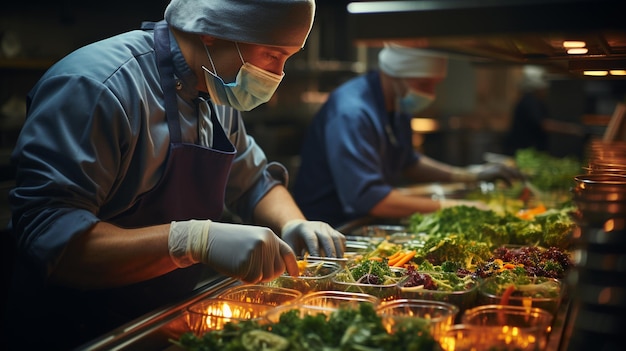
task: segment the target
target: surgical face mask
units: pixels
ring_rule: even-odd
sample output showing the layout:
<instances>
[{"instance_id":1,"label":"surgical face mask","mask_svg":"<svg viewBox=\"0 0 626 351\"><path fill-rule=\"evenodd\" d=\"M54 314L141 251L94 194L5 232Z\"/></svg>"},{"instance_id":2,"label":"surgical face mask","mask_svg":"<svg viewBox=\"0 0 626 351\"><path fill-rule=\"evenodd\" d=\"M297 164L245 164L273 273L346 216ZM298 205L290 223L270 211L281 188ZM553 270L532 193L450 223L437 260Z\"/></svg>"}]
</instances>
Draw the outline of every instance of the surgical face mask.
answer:
<instances>
[{"instance_id":1,"label":"surgical face mask","mask_svg":"<svg viewBox=\"0 0 626 351\"><path fill-rule=\"evenodd\" d=\"M424 93L414 90L410 89L404 96L399 99L398 103L398 107L401 112L408 114L412 116L425 109L434 101L435 97L433 94L428 94Z\"/></svg>"},{"instance_id":2,"label":"surgical face mask","mask_svg":"<svg viewBox=\"0 0 626 351\"><path fill-rule=\"evenodd\" d=\"M202 65L204 72L206 86L213 102L220 105L230 106L240 111L249 111L260 105L269 101L278 87L284 75L278 75L267 71L244 61L237 43L235 43L242 63L242 65L238 72L235 82L230 83L226 83L218 76L211 57L206 46L205 49L214 71L212 72Z\"/></svg>"}]
</instances>

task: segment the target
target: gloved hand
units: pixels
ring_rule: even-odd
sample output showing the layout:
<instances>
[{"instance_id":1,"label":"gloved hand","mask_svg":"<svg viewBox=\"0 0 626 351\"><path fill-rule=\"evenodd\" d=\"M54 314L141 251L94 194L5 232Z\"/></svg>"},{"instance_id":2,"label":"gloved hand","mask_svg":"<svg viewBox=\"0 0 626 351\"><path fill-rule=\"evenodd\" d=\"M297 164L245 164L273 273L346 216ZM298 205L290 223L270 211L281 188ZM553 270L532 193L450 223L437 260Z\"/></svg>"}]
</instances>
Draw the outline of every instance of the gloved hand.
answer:
<instances>
[{"instance_id":1,"label":"gloved hand","mask_svg":"<svg viewBox=\"0 0 626 351\"><path fill-rule=\"evenodd\" d=\"M524 177L522 173L516 168L507 166L503 164L499 163L487 163L482 165L471 167L470 166L469 171L476 175L476 179L480 181L484 181L491 182L498 180L502 180L510 187L515 180L522 180Z\"/></svg>"},{"instance_id":2,"label":"gloved hand","mask_svg":"<svg viewBox=\"0 0 626 351\"><path fill-rule=\"evenodd\" d=\"M218 272L241 280L247 283L255 283L271 280L283 274L286 268L290 275L297 276L298 272L296 257L289 245L278 237L269 228L256 226L213 222L209 220L190 220L171 223L168 241L169 255L177 266L184 267L200 262L208 265Z\"/></svg>"},{"instance_id":3,"label":"gloved hand","mask_svg":"<svg viewBox=\"0 0 626 351\"><path fill-rule=\"evenodd\" d=\"M477 208L481 210L489 210L489 207L486 203L479 201L463 200L449 199L443 199L439 201L440 203L440 207L441 209L458 206L466 206L473 207Z\"/></svg>"},{"instance_id":4,"label":"gloved hand","mask_svg":"<svg viewBox=\"0 0 626 351\"><path fill-rule=\"evenodd\" d=\"M326 257L341 257L343 256L346 239L344 235L334 229L325 222L313 221L309 221L301 219L294 219L286 223L282 228L281 235L282 239L288 243L297 254L302 254L307 250L311 256L320 256L320 246Z\"/></svg>"}]
</instances>

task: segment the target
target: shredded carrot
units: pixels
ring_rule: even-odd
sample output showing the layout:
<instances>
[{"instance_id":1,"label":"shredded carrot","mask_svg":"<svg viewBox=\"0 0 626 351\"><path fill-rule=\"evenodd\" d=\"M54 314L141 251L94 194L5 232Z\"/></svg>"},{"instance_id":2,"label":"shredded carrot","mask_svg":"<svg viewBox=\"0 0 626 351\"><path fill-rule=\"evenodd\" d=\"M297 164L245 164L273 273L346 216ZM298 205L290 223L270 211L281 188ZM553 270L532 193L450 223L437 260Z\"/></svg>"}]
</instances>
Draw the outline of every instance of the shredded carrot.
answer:
<instances>
[{"instance_id":1,"label":"shredded carrot","mask_svg":"<svg viewBox=\"0 0 626 351\"><path fill-rule=\"evenodd\" d=\"M516 288L515 285L511 284L504 291L500 300L500 305L508 305L511 294L515 291ZM498 316L499 321L501 325L505 325L506 324L505 317L503 313L503 311L499 311Z\"/></svg>"},{"instance_id":2,"label":"shredded carrot","mask_svg":"<svg viewBox=\"0 0 626 351\"><path fill-rule=\"evenodd\" d=\"M505 290L502 295L500 302L501 305L508 305L511 294L515 291L516 288L515 285L511 284Z\"/></svg>"},{"instance_id":3,"label":"shredded carrot","mask_svg":"<svg viewBox=\"0 0 626 351\"><path fill-rule=\"evenodd\" d=\"M389 266L392 266L397 262L403 257L404 257L405 253L402 251L398 251L394 258L389 258L388 263Z\"/></svg>"},{"instance_id":4,"label":"shredded carrot","mask_svg":"<svg viewBox=\"0 0 626 351\"><path fill-rule=\"evenodd\" d=\"M539 205L533 208L522 210L517 213L517 217L522 218L520 219L525 219L530 220L528 219L533 219L535 215L543 213L547 211L547 208L542 204Z\"/></svg>"},{"instance_id":5,"label":"shredded carrot","mask_svg":"<svg viewBox=\"0 0 626 351\"><path fill-rule=\"evenodd\" d=\"M417 252L412 250L407 253L399 260L395 263L394 262L393 267L401 267L405 264L408 263L415 255L416 253Z\"/></svg>"},{"instance_id":6,"label":"shredded carrot","mask_svg":"<svg viewBox=\"0 0 626 351\"><path fill-rule=\"evenodd\" d=\"M396 258L402 254L402 251L396 251L396 252L389 256L388 255L388 260L392 260L392 259Z\"/></svg>"},{"instance_id":7,"label":"shredded carrot","mask_svg":"<svg viewBox=\"0 0 626 351\"><path fill-rule=\"evenodd\" d=\"M503 268L506 269L512 269L516 268L516 265L511 263L506 263Z\"/></svg>"}]
</instances>

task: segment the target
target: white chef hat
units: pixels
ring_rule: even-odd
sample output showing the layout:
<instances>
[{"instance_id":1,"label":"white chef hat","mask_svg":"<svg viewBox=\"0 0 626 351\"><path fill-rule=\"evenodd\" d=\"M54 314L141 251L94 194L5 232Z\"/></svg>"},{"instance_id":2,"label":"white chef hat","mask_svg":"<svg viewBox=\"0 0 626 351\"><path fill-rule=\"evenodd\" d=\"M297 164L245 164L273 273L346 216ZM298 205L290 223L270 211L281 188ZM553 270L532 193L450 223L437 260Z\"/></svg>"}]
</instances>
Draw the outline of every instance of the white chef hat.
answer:
<instances>
[{"instance_id":1,"label":"white chef hat","mask_svg":"<svg viewBox=\"0 0 626 351\"><path fill-rule=\"evenodd\" d=\"M272 46L298 46L303 47L312 27L315 13L315 0L172 0L165 10L165 21L175 28L185 32L210 35L218 38L232 41Z\"/></svg>"},{"instance_id":2,"label":"white chef hat","mask_svg":"<svg viewBox=\"0 0 626 351\"><path fill-rule=\"evenodd\" d=\"M445 78L447 70L447 57L442 54L427 50L407 47L392 43L385 43L385 47L379 52L378 60L380 69L387 74L393 77L410 78L430 77L437 78Z\"/></svg>"},{"instance_id":3,"label":"white chef hat","mask_svg":"<svg viewBox=\"0 0 626 351\"><path fill-rule=\"evenodd\" d=\"M522 74L522 79L520 83L521 89L526 91L530 91L548 88L549 84L547 77L547 73L545 68L540 66L531 65L527 65L523 67Z\"/></svg>"}]
</instances>

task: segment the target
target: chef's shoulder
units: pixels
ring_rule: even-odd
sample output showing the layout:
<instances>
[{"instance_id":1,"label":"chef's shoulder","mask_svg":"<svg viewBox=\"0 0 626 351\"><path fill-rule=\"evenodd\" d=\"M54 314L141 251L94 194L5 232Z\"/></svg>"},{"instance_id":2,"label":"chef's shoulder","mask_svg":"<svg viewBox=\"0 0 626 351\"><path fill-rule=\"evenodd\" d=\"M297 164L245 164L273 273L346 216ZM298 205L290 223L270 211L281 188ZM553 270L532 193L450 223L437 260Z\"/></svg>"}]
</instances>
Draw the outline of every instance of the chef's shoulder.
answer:
<instances>
[{"instance_id":1,"label":"chef's shoulder","mask_svg":"<svg viewBox=\"0 0 626 351\"><path fill-rule=\"evenodd\" d=\"M43 78L62 75L86 77L102 83L116 75L138 72L144 72L152 70L155 66L153 43L153 33L150 31L134 30L94 42L77 49L61 59L46 72Z\"/></svg>"}]
</instances>

